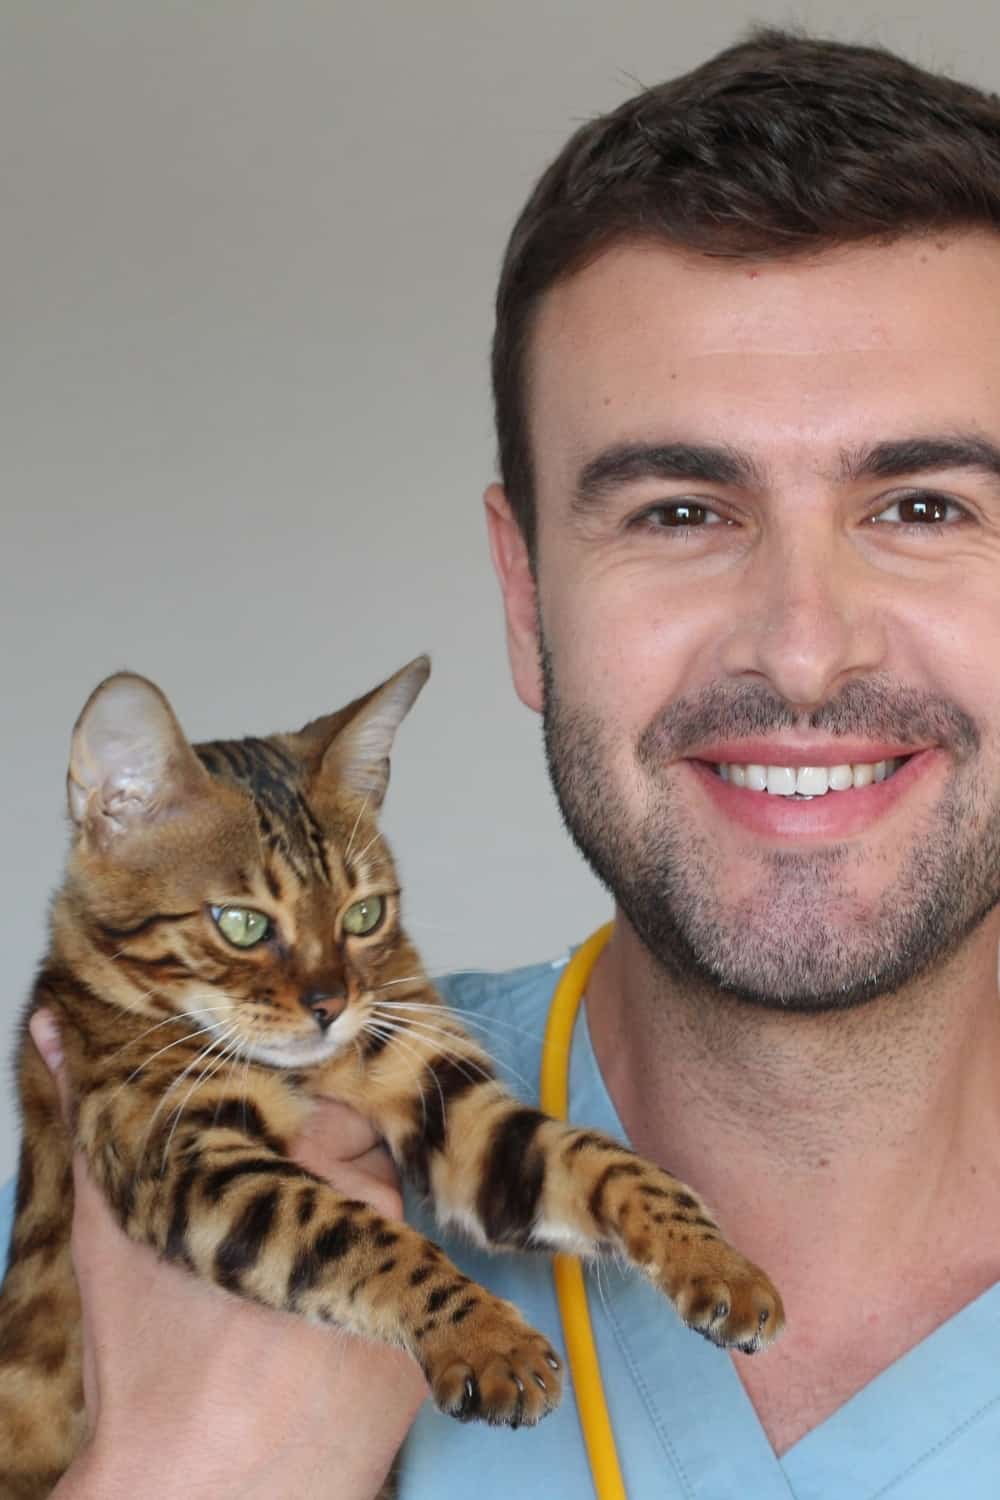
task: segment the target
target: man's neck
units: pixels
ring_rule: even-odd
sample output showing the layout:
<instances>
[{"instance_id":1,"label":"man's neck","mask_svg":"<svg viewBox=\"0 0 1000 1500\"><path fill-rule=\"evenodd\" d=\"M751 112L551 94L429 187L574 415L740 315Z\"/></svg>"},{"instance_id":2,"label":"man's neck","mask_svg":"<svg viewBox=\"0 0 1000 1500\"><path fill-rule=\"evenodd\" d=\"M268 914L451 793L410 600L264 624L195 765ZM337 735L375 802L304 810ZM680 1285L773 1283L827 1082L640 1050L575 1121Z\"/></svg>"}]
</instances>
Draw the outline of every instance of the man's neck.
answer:
<instances>
[{"instance_id":1,"label":"man's neck","mask_svg":"<svg viewBox=\"0 0 1000 1500\"><path fill-rule=\"evenodd\" d=\"M599 1066L635 1148L695 1187L715 1210L729 1238L769 1271L785 1297L790 1328L755 1376L739 1369L776 1447L782 1449L913 1344L1000 1277L1000 1011L997 999L997 924L987 924L933 980L849 1011L810 1016L750 1007L722 996L682 991L658 967L621 918L588 986L587 1017ZM769 1423L768 1378L784 1389L809 1365L829 1383L806 1410L777 1413Z\"/></svg>"}]
</instances>

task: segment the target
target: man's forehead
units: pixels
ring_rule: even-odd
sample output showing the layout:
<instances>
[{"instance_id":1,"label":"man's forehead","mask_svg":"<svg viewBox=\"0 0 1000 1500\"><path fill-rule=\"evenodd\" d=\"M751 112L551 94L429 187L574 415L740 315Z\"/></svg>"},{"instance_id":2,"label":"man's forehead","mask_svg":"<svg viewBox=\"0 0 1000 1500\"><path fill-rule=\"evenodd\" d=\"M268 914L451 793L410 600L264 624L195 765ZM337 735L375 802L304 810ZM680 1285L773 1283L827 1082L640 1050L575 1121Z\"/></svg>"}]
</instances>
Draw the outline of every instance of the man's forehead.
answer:
<instances>
[{"instance_id":1,"label":"man's forehead","mask_svg":"<svg viewBox=\"0 0 1000 1500\"><path fill-rule=\"evenodd\" d=\"M976 232L841 248L794 262L738 262L691 255L660 244L619 245L547 293L533 332L528 389L529 417L539 482L549 459L557 455L561 483L610 446L676 441L735 445L765 468L768 454L809 455L828 475L845 472L852 448L919 435L975 432L995 440L1000 434L1000 236Z\"/></svg>"},{"instance_id":2,"label":"man's forehead","mask_svg":"<svg viewBox=\"0 0 1000 1500\"><path fill-rule=\"evenodd\" d=\"M669 325L677 351L706 356L748 348L754 352L810 355L828 349L880 347L907 326L918 341L931 313L945 310L955 334L978 329L984 309L982 297L1000 290L1000 235L978 230L900 236L889 244L868 242L831 248L790 259L749 260L699 254L653 240L617 242L545 294L534 326L531 352L535 360L553 345L571 348L595 337L628 341Z\"/></svg>"}]
</instances>

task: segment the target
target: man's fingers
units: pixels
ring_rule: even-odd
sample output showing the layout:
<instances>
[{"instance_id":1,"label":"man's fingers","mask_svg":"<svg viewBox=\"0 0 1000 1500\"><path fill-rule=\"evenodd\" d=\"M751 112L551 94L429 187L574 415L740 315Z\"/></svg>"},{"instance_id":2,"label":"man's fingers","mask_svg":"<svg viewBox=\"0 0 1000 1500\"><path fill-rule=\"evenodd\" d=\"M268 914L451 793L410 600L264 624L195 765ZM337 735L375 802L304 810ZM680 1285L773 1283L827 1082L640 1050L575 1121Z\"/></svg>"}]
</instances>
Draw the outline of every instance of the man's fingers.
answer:
<instances>
[{"instance_id":1,"label":"man's fingers","mask_svg":"<svg viewBox=\"0 0 1000 1500\"><path fill-rule=\"evenodd\" d=\"M63 1051L57 1024L51 1010L41 1009L33 1014L29 1022L29 1031L36 1047L53 1076L56 1086L64 1122L69 1124L69 1096L63 1063Z\"/></svg>"},{"instance_id":2,"label":"man's fingers","mask_svg":"<svg viewBox=\"0 0 1000 1500\"><path fill-rule=\"evenodd\" d=\"M345 1104L329 1099L320 1099L297 1139L295 1157L314 1170L322 1171L324 1162L327 1166L333 1161L351 1161L361 1156L380 1142L372 1125ZM318 1155L320 1163L305 1159L306 1153L312 1158Z\"/></svg>"},{"instance_id":3,"label":"man's fingers","mask_svg":"<svg viewBox=\"0 0 1000 1500\"><path fill-rule=\"evenodd\" d=\"M322 1099L294 1144L291 1153L297 1162L330 1181L340 1192L367 1200L382 1213L392 1217L401 1216L398 1175L390 1156L371 1125L349 1107L330 1099Z\"/></svg>"},{"instance_id":4,"label":"man's fingers","mask_svg":"<svg viewBox=\"0 0 1000 1500\"><path fill-rule=\"evenodd\" d=\"M379 1145L366 1152L351 1163L353 1167L388 1186L399 1188L399 1175L395 1165L387 1149L383 1146Z\"/></svg>"}]
</instances>

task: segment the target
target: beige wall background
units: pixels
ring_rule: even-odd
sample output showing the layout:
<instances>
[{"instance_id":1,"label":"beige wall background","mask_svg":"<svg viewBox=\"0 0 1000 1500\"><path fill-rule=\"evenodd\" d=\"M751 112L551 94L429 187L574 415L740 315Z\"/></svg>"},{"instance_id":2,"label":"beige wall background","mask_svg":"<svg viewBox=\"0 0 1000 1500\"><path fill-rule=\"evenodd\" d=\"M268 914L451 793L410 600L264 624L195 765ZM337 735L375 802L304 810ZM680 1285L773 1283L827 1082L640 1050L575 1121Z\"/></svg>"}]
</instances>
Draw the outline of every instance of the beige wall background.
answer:
<instances>
[{"instance_id":1,"label":"beige wall background","mask_svg":"<svg viewBox=\"0 0 1000 1500\"><path fill-rule=\"evenodd\" d=\"M887 43L922 63L995 87L1000 13L973 0L877 4L849 12L836 1L701 5L664 0L216 0L210 3L7 0L0 10L0 562L2 763L0 925L5 971L0 1046L12 1051L15 1022L45 940L46 906L65 852L63 785L69 728L92 685L111 670L128 665L161 683L193 738L290 728L349 699L423 649L434 655L433 679L400 736L386 821L402 864L411 926L434 972L462 966L504 967L556 954L603 918L608 904L562 832L545 776L538 723L512 695L479 498L494 469L486 365L495 275L507 231L533 180L576 124L646 84L691 67L762 19L795 23L852 40ZM13 1169L17 1136L12 1087L0 1090L0 1180Z\"/></svg>"}]
</instances>

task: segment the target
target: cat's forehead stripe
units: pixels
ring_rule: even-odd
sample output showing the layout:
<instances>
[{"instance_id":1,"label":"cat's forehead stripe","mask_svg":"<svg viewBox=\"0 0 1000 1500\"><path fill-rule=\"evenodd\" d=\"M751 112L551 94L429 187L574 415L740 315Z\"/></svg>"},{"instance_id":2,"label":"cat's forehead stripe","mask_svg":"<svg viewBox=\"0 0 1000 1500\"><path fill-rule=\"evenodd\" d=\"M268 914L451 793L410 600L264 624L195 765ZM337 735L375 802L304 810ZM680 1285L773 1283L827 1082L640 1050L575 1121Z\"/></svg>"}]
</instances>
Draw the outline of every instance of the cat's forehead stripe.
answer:
<instances>
[{"instance_id":1,"label":"cat's forehead stripe","mask_svg":"<svg viewBox=\"0 0 1000 1500\"><path fill-rule=\"evenodd\" d=\"M298 809L312 849L314 860L322 872L326 882L330 884L330 871L326 853L325 839L321 828L301 791L296 791L296 798Z\"/></svg>"},{"instance_id":2,"label":"cat's forehead stripe","mask_svg":"<svg viewBox=\"0 0 1000 1500\"><path fill-rule=\"evenodd\" d=\"M304 879L317 875L329 884L330 876L323 833L302 792L300 766L288 752L270 742L252 737L237 741L218 741L195 747L210 774L237 784L251 794L261 833L268 846L281 853L298 875Z\"/></svg>"}]
</instances>

